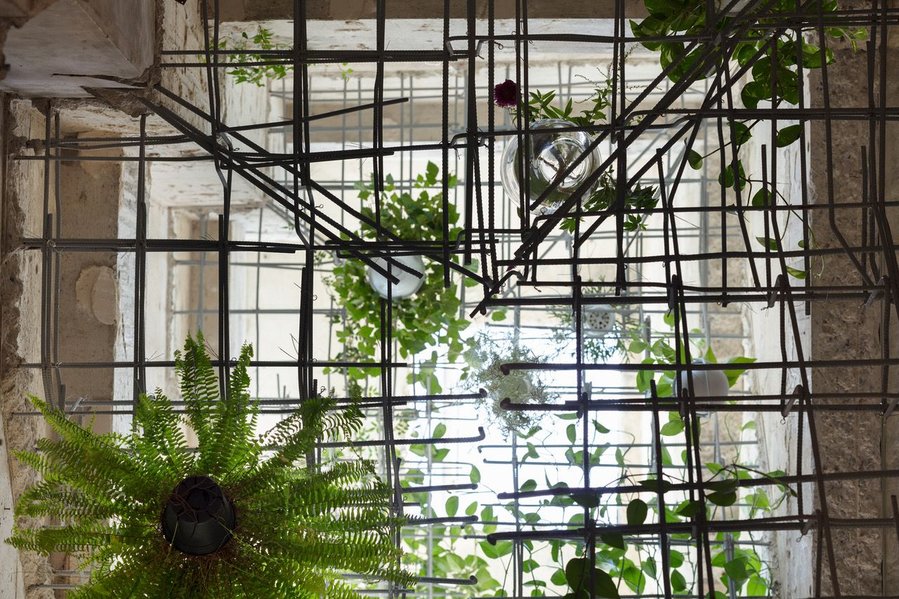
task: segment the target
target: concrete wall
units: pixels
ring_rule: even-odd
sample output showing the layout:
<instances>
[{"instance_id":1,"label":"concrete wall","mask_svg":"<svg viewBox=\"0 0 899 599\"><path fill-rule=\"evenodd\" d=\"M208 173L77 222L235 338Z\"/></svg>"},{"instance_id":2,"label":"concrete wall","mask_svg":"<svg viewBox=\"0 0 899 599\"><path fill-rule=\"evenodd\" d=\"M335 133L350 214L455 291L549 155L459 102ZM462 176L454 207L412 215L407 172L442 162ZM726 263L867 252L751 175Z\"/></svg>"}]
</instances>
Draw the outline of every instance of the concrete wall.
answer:
<instances>
[{"instance_id":1,"label":"concrete wall","mask_svg":"<svg viewBox=\"0 0 899 599\"><path fill-rule=\"evenodd\" d=\"M293 0L220 0L221 21L253 21L279 19L293 19ZM614 18L614 2L583 2L575 0L552 1L528 2L528 17L533 18ZM339 20L370 19L376 16L376 0L311 0L306 3L306 19ZM442 18L444 10L444 0L424 0L413 2L393 0L386 2L386 14L389 19L426 18ZM515 0L495 0L495 18L515 18ZM625 14L629 16L641 16L645 14L645 9L641 0L625 0ZM467 0L451 0L450 5L450 17L461 18L467 16ZM487 18L487 3L483 0L477 0L476 15L480 18Z\"/></svg>"},{"instance_id":2,"label":"concrete wall","mask_svg":"<svg viewBox=\"0 0 899 599\"><path fill-rule=\"evenodd\" d=\"M20 26L9 30L3 51L10 70L0 84L0 89L29 97L90 97L84 87L120 87L144 77L154 61L156 20L154 0L59 0Z\"/></svg>"}]
</instances>

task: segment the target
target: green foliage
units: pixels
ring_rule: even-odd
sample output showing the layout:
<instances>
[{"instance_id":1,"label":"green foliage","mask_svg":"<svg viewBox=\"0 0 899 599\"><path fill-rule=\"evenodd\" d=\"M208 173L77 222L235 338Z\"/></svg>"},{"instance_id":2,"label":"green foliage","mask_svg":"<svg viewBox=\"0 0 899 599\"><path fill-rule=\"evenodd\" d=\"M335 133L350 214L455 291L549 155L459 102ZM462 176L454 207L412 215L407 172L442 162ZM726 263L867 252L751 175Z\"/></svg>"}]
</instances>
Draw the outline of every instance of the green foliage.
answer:
<instances>
[{"instance_id":1,"label":"green foliage","mask_svg":"<svg viewBox=\"0 0 899 599\"><path fill-rule=\"evenodd\" d=\"M725 55L719 42L702 42L687 54L685 42L674 37L708 35L705 1L697 0L670 1L666 0L644 0L649 15L640 22L630 21L633 33L638 38L672 38L665 41L647 41L642 43L646 48L659 53L659 62L663 69L675 64L668 77L676 82L688 77L693 80L700 80L714 73L714 67L723 64L726 59L734 59L742 68L751 64L751 80L744 85L739 93L746 108L755 108L760 100L798 104L799 97L798 64L807 69L815 69L833 61L833 53L828 49L823 58L820 48L797 35L795 29L778 30L770 26L777 23L779 14L795 14L797 7L795 0L764 0L752 7L757 13L742 16L754 20L740 37L741 41L735 45L731 56ZM827 28L826 35L831 38L847 40L856 48L857 42L867 39L864 29ZM838 10L836 0L811 0L803 3L802 11L815 16L821 8L825 15ZM743 22L726 15L716 15L712 28L727 35L733 28L741 27ZM720 0L718 4L723 8L730 0ZM805 30L813 30L815 25L806 25ZM702 60L707 53L709 58Z\"/></svg>"},{"instance_id":2,"label":"green foliage","mask_svg":"<svg viewBox=\"0 0 899 599\"><path fill-rule=\"evenodd\" d=\"M246 32L242 32L237 40L221 40L218 45L218 50L235 50L240 52L233 54L223 54L219 55L219 61L228 63L271 62L282 60L271 55L261 54L257 51L282 50L291 50L289 46L274 42L274 35L272 31L263 27L258 27L256 32L251 38ZM275 64L235 66L225 72L230 76L234 77L235 83L250 83L259 87L264 86L267 80L279 80L284 78L293 71L293 65L290 61ZM354 71L345 61L339 65L339 71L341 78L345 81L349 80Z\"/></svg>"},{"instance_id":3,"label":"green foliage","mask_svg":"<svg viewBox=\"0 0 899 599\"><path fill-rule=\"evenodd\" d=\"M439 345L448 348L447 358L452 362L456 361L464 349L462 334L470 322L460 314L461 301L458 296L458 283L444 287L443 265L426 260L424 285L413 296L395 300L391 306L394 326L392 335L398 346L400 358L406 359ZM345 347L339 358L356 361L374 361L379 355L381 332L381 298L366 281L366 265L359 260L347 259L336 265L327 281L338 304L344 308L346 317L336 335ZM405 242L430 242L442 240L444 223L442 184L437 165L429 161L425 172L420 174L412 181L411 189L403 189L389 174L385 179L384 191L380 199L380 224ZM436 357L436 351L422 368L409 378L420 383L431 393L439 393L441 389L434 372ZM455 239L462 230L457 226L459 214L454 204L450 204L446 215L450 239ZM365 202L374 198L375 186L372 181L356 183L360 199ZM348 368L350 379L360 380L379 373L379 367L364 368ZM372 225L362 222L359 235L368 240L379 239L378 233ZM375 222L373 205L363 204L361 214ZM455 187L457 180L454 175L447 175L449 188Z\"/></svg>"},{"instance_id":4,"label":"green foliage","mask_svg":"<svg viewBox=\"0 0 899 599\"><path fill-rule=\"evenodd\" d=\"M241 52L234 54L221 54L218 60L230 63L239 63L273 61L274 57L270 55L260 54L253 50L289 50L288 46L273 42L273 31L259 26L257 32L251 37L244 31L237 40L221 40L218 45L218 50L236 50ZM290 63L247 66L235 66L225 72L234 78L236 83L249 83L261 87L269 80L277 80L285 78L294 68Z\"/></svg>"},{"instance_id":5,"label":"green foliage","mask_svg":"<svg viewBox=\"0 0 899 599\"><path fill-rule=\"evenodd\" d=\"M538 120L549 119L561 119L569 122L578 127L594 127L607 121L606 110L611 104L613 90L611 70L610 66L601 82L590 82L594 87L590 97L577 105L586 104L579 113L575 112L575 103L570 99L563 105L557 107L554 103L557 95L554 91L544 92L537 90L529 94L527 114L531 123ZM645 187L637 185L634 189L625 190L623 209L629 211L625 216L623 230L633 232L645 230L645 217L651 214L658 202L656 187ZM586 212L599 212L607 210L614 205L618 195L614 169L610 168L601 174L597 189L592 192L582 204L581 209ZM578 218L565 218L560 225L560 229L574 233ZM512 118L517 121L526 114L524 103L512 110Z\"/></svg>"},{"instance_id":6,"label":"green foliage","mask_svg":"<svg viewBox=\"0 0 899 599\"><path fill-rule=\"evenodd\" d=\"M582 349L584 358L594 363L604 363L617 354L625 352L626 348L624 330L629 325L623 313L616 313L616 318L610 330L605 334L598 336L584 335L582 341ZM553 329L553 341L560 346L572 344L575 334L575 326L572 309L568 306L559 308L551 308L551 314L559 321L560 327ZM606 288L601 286L584 287L582 291L584 297L599 297L606 293Z\"/></svg>"},{"instance_id":7,"label":"green foliage","mask_svg":"<svg viewBox=\"0 0 899 599\"><path fill-rule=\"evenodd\" d=\"M60 439L39 439L36 452L19 452L16 457L42 474L44 481L25 491L16 508L17 516L48 517L58 521L52 528L16 528L8 542L22 550L74 553L92 570L90 581L71 593L70 597L237 597L359 597L340 576L344 571L408 586L415 578L398 567L400 554L392 542L392 531L402 522L391 514L392 490L377 479L372 464L361 459L326 466L305 461L319 439L347 439L361 427L361 413L356 407L340 408L330 398L310 398L299 410L260 437L254 433L260 407L248 394L251 346L245 346L227 384L227 396L219 397L219 384L201 337L189 338L175 361L187 414L176 414L171 401L160 391L140 398L130 435L97 434L68 420L67 416L36 397L30 398ZM196 475L213 477L233 504L237 517L232 539L218 551L205 556L190 556L172 548L162 536L159 519L174 488L185 478ZM184 437L187 427L196 435L197 445L193 449Z\"/></svg>"},{"instance_id":8,"label":"green foliage","mask_svg":"<svg viewBox=\"0 0 899 599\"><path fill-rule=\"evenodd\" d=\"M749 109L756 109L761 101L770 101L773 107L781 103L798 104L800 97L799 69L817 69L834 62L834 53L809 41L793 28L779 29L774 26L783 23L781 15L793 15L798 11L795 0L762 0L737 21L733 16L716 15L712 28L725 35L750 20L749 28L741 34L730 55L723 53L724 45L713 35L714 42L702 42L688 54L684 42L674 38L678 36L707 36L706 3L702 0L644 0L649 15L640 22L629 22L636 38L665 38L667 41L644 41L643 46L659 53L659 64L664 68L674 65L668 76L673 81L689 80L696 81L714 75L717 67L728 67L733 60L742 68L748 67L749 80L737 89L743 105ZM741 159L728 156L718 181L723 187L741 191L753 180L744 172ZM738 152L750 139L755 122L733 120L730 124L730 142ZM832 40L843 40L857 50L858 43L867 39L866 29L825 28L825 35ZM804 125L800 123L781 128L775 135L775 147L787 147L799 139ZM838 10L837 0L811 0L802 3L802 12L816 16L820 9L825 16ZM760 208L775 202L776 196L763 189L752 197L752 207ZM698 170L704 157L690 148L686 157L691 167ZM805 279L808 272L788 266L786 274L797 279ZM799 26L804 31L815 32L816 25ZM717 5L723 9L730 0L718 0ZM801 216L803 231L810 232L805 221ZM770 241L757 238L762 245L771 245Z\"/></svg>"},{"instance_id":9,"label":"green foliage","mask_svg":"<svg viewBox=\"0 0 899 599\"><path fill-rule=\"evenodd\" d=\"M652 213L659 200L657 196L657 188L652 186L646 187L638 185L633 189L626 190L622 209L628 211L625 215L622 227L625 231L634 232L646 230L645 218ZM609 209L614 205L617 199L618 193L613 171L609 169L600 176L598 188L584 201L581 208L585 212L598 213ZM560 225L560 229L574 233L578 218L565 218Z\"/></svg>"},{"instance_id":10,"label":"green foliage","mask_svg":"<svg viewBox=\"0 0 899 599\"><path fill-rule=\"evenodd\" d=\"M501 365L506 363L521 362L539 363L544 361L537 356L528 348L519 344L513 339L503 343L498 343L482 332L470 340L464 357L469 367L464 383L469 389L476 390L482 387L486 392L486 396L478 400L479 409L485 412L492 423L497 424L506 436L513 433L523 433L538 425L542 416L542 412L506 410L500 407L500 402L507 398L516 403L545 404L557 399L557 395L548 390L538 374L530 370L510 370L507 375L502 372Z\"/></svg>"}]
</instances>

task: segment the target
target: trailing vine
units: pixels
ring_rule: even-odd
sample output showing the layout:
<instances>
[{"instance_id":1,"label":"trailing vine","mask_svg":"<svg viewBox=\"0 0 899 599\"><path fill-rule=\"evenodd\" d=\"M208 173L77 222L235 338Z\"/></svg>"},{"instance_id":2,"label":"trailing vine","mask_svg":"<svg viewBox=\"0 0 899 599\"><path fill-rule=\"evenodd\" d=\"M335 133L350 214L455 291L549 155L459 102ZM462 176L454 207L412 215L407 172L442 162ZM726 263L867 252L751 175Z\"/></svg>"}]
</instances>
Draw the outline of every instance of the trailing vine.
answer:
<instances>
[{"instance_id":1,"label":"trailing vine","mask_svg":"<svg viewBox=\"0 0 899 599\"><path fill-rule=\"evenodd\" d=\"M446 359L456 362L466 347L461 335L470 323L460 312L461 304L458 282L444 287L444 270L441 264L425 259L424 284L414 295L393 301L391 308L393 319L392 335L397 345L400 358L407 359L431 349L431 354L417 371L409 375L410 382L421 383L430 394L442 392L434 370L438 357L438 345L447 347ZM327 281L336 301L344 309L344 318L335 317L334 322L340 325L336 338L345 346L339 358L373 363L379 355L381 335L381 304L383 300L367 281L365 264L355 258L338 261ZM442 183L437 165L430 161L425 171L414 178L409 186L398 184L390 174L385 177L384 192L380 199L380 224L405 242L433 242L442 240L444 223ZM375 193L374 181L357 183L358 196L363 203L361 214L375 222L376 216L371 202ZM450 202L446 216L450 239L456 239L460 232L458 209ZM346 370L349 377L358 381L378 374L381 369L374 365L369 367L351 367ZM374 240L378 238L376 230L364 222L359 226L362 239ZM455 175L447 175L447 184L451 188L458 184Z\"/></svg>"}]
</instances>

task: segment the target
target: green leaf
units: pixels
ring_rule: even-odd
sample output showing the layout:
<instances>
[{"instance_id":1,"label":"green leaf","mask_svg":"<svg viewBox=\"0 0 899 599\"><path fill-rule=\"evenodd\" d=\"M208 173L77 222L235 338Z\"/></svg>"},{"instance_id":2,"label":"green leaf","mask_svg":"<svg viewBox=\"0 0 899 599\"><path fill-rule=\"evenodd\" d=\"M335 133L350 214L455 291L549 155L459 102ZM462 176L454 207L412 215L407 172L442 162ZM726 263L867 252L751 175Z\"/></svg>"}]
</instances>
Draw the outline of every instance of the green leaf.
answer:
<instances>
[{"instance_id":1,"label":"green leaf","mask_svg":"<svg viewBox=\"0 0 899 599\"><path fill-rule=\"evenodd\" d=\"M681 566L684 562L684 555L680 552L676 550L672 549L669 552L669 564L671 568L677 568Z\"/></svg>"},{"instance_id":2,"label":"green leaf","mask_svg":"<svg viewBox=\"0 0 899 599\"><path fill-rule=\"evenodd\" d=\"M671 574L670 578L673 591L680 593L687 589L687 585L686 581L684 577L678 570L674 570Z\"/></svg>"},{"instance_id":3,"label":"green leaf","mask_svg":"<svg viewBox=\"0 0 899 599\"><path fill-rule=\"evenodd\" d=\"M737 494L734 492L717 491L709 494L707 497L708 501L716 505L723 507L727 507L733 505L737 499Z\"/></svg>"},{"instance_id":4,"label":"green leaf","mask_svg":"<svg viewBox=\"0 0 899 599\"><path fill-rule=\"evenodd\" d=\"M680 434L684 430L685 426L683 421L679 420L674 421L670 421L661 427L661 435L666 436L674 436Z\"/></svg>"},{"instance_id":5,"label":"green leaf","mask_svg":"<svg viewBox=\"0 0 899 599\"><path fill-rule=\"evenodd\" d=\"M459 503L459 496L452 496L447 499L445 506L446 513L448 517L454 517L458 511Z\"/></svg>"},{"instance_id":6,"label":"green leaf","mask_svg":"<svg viewBox=\"0 0 899 599\"><path fill-rule=\"evenodd\" d=\"M565 574L569 587L576 592L588 590L591 575L589 561L585 558L573 558L566 564ZM592 596L610 599L619 599L620 596L613 580L609 574L598 568L593 568L592 573L594 585Z\"/></svg>"},{"instance_id":7,"label":"green leaf","mask_svg":"<svg viewBox=\"0 0 899 599\"><path fill-rule=\"evenodd\" d=\"M663 316L663 322L668 326L673 328L675 320L675 315L673 311L669 310Z\"/></svg>"},{"instance_id":8,"label":"green leaf","mask_svg":"<svg viewBox=\"0 0 899 599\"><path fill-rule=\"evenodd\" d=\"M754 596L763 597L767 596L767 585L764 579L762 579L758 574L754 574L749 577L746 593L749 596Z\"/></svg>"},{"instance_id":9,"label":"green leaf","mask_svg":"<svg viewBox=\"0 0 899 599\"><path fill-rule=\"evenodd\" d=\"M533 491L537 488L537 484L535 480L529 479L521 485L520 490L522 492L528 492Z\"/></svg>"},{"instance_id":10,"label":"green leaf","mask_svg":"<svg viewBox=\"0 0 899 599\"><path fill-rule=\"evenodd\" d=\"M693 518L700 510L701 504L697 501L686 500L677 509L676 513L687 518Z\"/></svg>"},{"instance_id":11,"label":"green leaf","mask_svg":"<svg viewBox=\"0 0 899 599\"><path fill-rule=\"evenodd\" d=\"M653 557L647 557L642 561L641 567L648 577L655 579L657 576L657 571L656 562Z\"/></svg>"},{"instance_id":12,"label":"green leaf","mask_svg":"<svg viewBox=\"0 0 899 599\"><path fill-rule=\"evenodd\" d=\"M788 274L794 278L802 280L806 278L807 274L805 270L798 269L791 267L787 266L786 269Z\"/></svg>"},{"instance_id":13,"label":"green leaf","mask_svg":"<svg viewBox=\"0 0 899 599\"><path fill-rule=\"evenodd\" d=\"M762 188L754 194L751 200L751 204L753 207L760 208L767 206L770 202L772 198L771 194L769 192L766 188Z\"/></svg>"},{"instance_id":14,"label":"green leaf","mask_svg":"<svg viewBox=\"0 0 899 599\"><path fill-rule=\"evenodd\" d=\"M482 553L489 558L494 559L505 556L512 552L513 546L511 541L497 541L496 545L491 545L488 541L484 540L479 543Z\"/></svg>"},{"instance_id":15,"label":"green leaf","mask_svg":"<svg viewBox=\"0 0 899 599\"><path fill-rule=\"evenodd\" d=\"M628 506L626 512L628 525L635 526L642 525L644 522L648 513L648 505L642 500L638 498L631 501Z\"/></svg>"},{"instance_id":16,"label":"green leaf","mask_svg":"<svg viewBox=\"0 0 899 599\"><path fill-rule=\"evenodd\" d=\"M472 516L476 514L479 505L477 501L472 501L469 505L465 510L465 516Z\"/></svg>"},{"instance_id":17,"label":"green leaf","mask_svg":"<svg viewBox=\"0 0 899 599\"><path fill-rule=\"evenodd\" d=\"M776 147L785 147L793 143L799 138L803 128L802 124L797 124L786 127L778 131L776 135Z\"/></svg>"},{"instance_id":18,"label":"green leaf","mask_svg":"<svg viewBox=\"0 0 899 599\"><path fill-rule=\"evenodd\" d=\"M445 424L441 422L435 427L431 437L438 439L442 438L445 435L447 428Z\"/></svg>"},{"instance_id":19,"label":"green leaf","mask_svg":"<svg viewBox=\"0 0 899 599\"><path fill-rule=\"evenodd\" d=\"M757 108L759 101L770 97L770 90L766 85L757 81L751 81L745 85L741 91L741 99L745 107L751 109Z\"/></svg>"},{"instance_id":20,"label":"green leaf","mask_svg":"<svg viewBox=\"0 0 899 599\"><path fill-rule=\"evenodd\" d=\"M737 160L736 171L733 164L729 164L719 176L718 180L721 185L726 188L732 188L741 190L745 187L747 180L744 168L741 160Z\"/></svg>"},{"instance_id":21,"label":"green leaf","mask_svg":"<svg viewBox=\"0 0 899 599\"><path fill-rule=\"evenodd\" d=\"M623 535L619 533L601 533L599 536L601 541L610 547L621 550L625 550L626 546Z\"/></svg>"},{"instance_id":22,"label":"green leaf","mask_svg":"<svg viewBox=\"0 0 899 599\"><path fill-rule=\"evenodd\" d=\"M702 168L703 160L702 156L697 152L691 149L689 149L687 153L688 162L691 168L695 170L699 170Z\"/></svg>"},{"instance_id":23,"label":"green leaf","mask_svg":"<svg viewBox=\"0 0 899 599\"><path fill-rule=\"evenodd\" d=\"M655 373L653 370L648 369L639 371L636 376L636 387L638 391L643 393L647 392L650 388L651 381L653 380ZM646 358L641 361L641 364L653 364L654 362L653 358Z\"/></svg>"},{"instance_id":24,"label":"green leaf","mask_svg":"<svg viewBox=\"0 0 899 599\"><path fill-rule=\"evenodd\" d=\"M737 121L730 122L731 136L731 140L736 146L740 146L746 143L752 136L750 129L744 124Z\"/></svg>"},{"instance_id":25,"label":"green leaf","mask_svg":"<svg viewBox=\"0 0 899 599\"><path fill-rule=\"evenodd\" d=\"M749 577L746 568L746 558L740 557L727 562L724 566L725 571L732 580L739 585Z\"/></svg>"},{"instance_id":26,"label":"green leaf","mask_svg":"<svg viewBox=\"0 0 899 599\"><path fill-rule=\"evenodd\" d=\"M599 497L597 493L587 491L589 492L577 492L571 494L571 499L580 506L587 508L593 508L599 506Z\"/></svg>"},{"instance_id":27,"label":"green leaf","mask_svg":"<svg viewBox=\"0 0 899 599\"><path fill-rule=\"evenodd\" d=\"M475 484L479 483L481 479L481 475L477 467L472 464L470 474L470 479L471 483Z\"/></svg>"},{"instance_id":28,"label":"green leaf","mask_svg":"<svg viewBox=\"0 0 899 599\"><path fill-rule=\"evenodd\" d=\"M755 240L763 246L766 247L772 251L780 251L780 244L778 240L769 237L757 236Z\"/></svg>"},{"instance_id":29,"label":"green leaf","mask_svg":"<svg viewBox=\"0 0 899 599\"><path fill-rule=\"evenodd\" d=\"M632 564L628 564L624 569L622 576L629 588L639 595L642 595L645 589L646 583L646 578L642 571Z\"/></svg>"},{"instance_id":30,"label":"green leaf","mask_svg":"<svg viewBox=\"0 0 899 599\"><path fill-rule=\"evenodd\" d=\"M745 368L735 368L731 369L727 369L723 371L727 378L729 387L733 387L736 383L740 376L746 372ZM729 359L727 364L748 364L756 362L755 358L743 356L739 356Z\"/></svg>"},{"instance_id":31,"label":"green leaf","mask_svg":"<svg viewBox=\"0 0 899 599\"><path fill-rule=\"evenodd\" d=\"M569 424L566 428L566 434L568 439L570 443L574 444L576 440L577 435L576 434L576 428L574 424Z\"/></svg>"},{"instance_id":32,"label":"green leaf","mask_svg":"<svg viewBox=\"0 0 899 599\"><path fill-rule=\"evenodd\" d=\"M567 584L567 580L565 575L565 571L560 568L553 572L550 581L554 584L560 586Z\"/></svg>"},{"instance_id":33,"label":"green leaf","mask_svg":"<svg viewBox=\"0 0 899 599\"><path fill-rule=\"evenodd\" d=\"M491 313L491 320L495 322L505 320L506 316L506 311L502 310L496 310Z\"/></svg>"},{"instance_id":34,"label":"green leaf","mask_svg":"<svg viewBox=\"0 0 899 599\"><path fill-rule=\"evenodd\" d=\"M599 424L598 420L594 419L592 423L596 431L601 434L605 434L610 432L610 429L607 428L600 423Z\"/></svg>"}]
</instances>

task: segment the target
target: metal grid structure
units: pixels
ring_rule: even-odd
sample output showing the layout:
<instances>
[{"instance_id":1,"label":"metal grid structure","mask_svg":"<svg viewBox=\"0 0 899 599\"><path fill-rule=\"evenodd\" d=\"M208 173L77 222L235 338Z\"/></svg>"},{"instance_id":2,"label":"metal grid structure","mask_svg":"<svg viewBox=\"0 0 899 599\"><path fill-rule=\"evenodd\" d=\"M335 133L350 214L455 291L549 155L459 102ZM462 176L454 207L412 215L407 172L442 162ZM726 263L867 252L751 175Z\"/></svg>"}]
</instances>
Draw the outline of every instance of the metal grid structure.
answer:
<instances>
[{"instance_id":1,"label":"metal grid structure","mask_svg":"<svg viewBox=\"0 0 899 599\"><path fill-rule=\"evenodd\" d=\"M610 534L657 548L660 566L655 590L641 591L640 596L707 596L711 590L723 591L711 547L734 542L733 532L812 531L817 541L814 596L840 596L834 528L899 528L899 509L893 497L891 517L836 519L828 511L826 482L893 477L895 471L825 472L815 431L818 414L829 411L893 413L899 394L891 385L889 343L880 357L836 359L811 358L804 347L803 314L819 303L853 299L883 306L881 339L890 340L889 324L899 281L885 182L885 128L897 113L886 105L886 33L898 16L884 5L841 12L838 18L869 29L868 67L871 105L832 109L825 63L821 106L802 97L797 107L739 108L732 97L735 82L753 66L725 70L719 64L701 88L665 79L678 62L646 79L634 76L623 2L617 2L611 35L543 34L530 28L526 2L517 2L514 34L497 34L489 1L487 21L476 20L476 2L468 2L464 34L452 32L445 2L442 39L429 50L386 47L390 2L377 1L376 41L372 50L320 50L308 47L304 2L296 0L292 50L259 50L263 61L225 61L239 50L219 50L219 24L211 19L204 49L165 49L165 62L206 78L208 97L198 106L160 86L141 102L178 132L175 136L150 137L143 116L139 138L66 141L49 118L43 146L45 228L41 237L25 240L25 248L43 252L40 361L25 366L42 369L46 394L69 412L128 414L128 403L66 400L66 369L114 369L131 375L132 401L174 366L170 356L147 356L145 306L147 262L158 252L200 277L194 301L173 311L186 328L215 329L222 376L233 363L235 319L251 315L256 344L269 352L255 361L256 381L282 375L272 392L256 389L272 418L327 388L345 386L323 368L376 367L381 370L364 402L373 430L357 443L378 459L387 480L396 488L395 510L419 516L408 534L509 544L507 595L561 591L527 586L532 546L560 542L597 565L597 545ZM321 250L381 268L371 259L417 252L442 265L446 284L461 276L477 284L465 290L464 310L477 314L510 309L520 333L540 345L550 309L570 311L574 347L569 361L508 362L503 369L542 372L560 393L549 405L503 402L504 410L553 413L573 420L547 432L547 461L526 464L530 442L513 434L510 443L491 443L473 411L479 393L437 393L403 385L400 375L417 368L396 356L390 325L383 329L380 359L375 364L341 361L331 344L333 320L342 310L317 292L330 265L315 258ZM600 45L615 65L608 126L592 128L591 148L602 146L603 162L583 185L585 190L609 167L616 169L619 199L598 214L583 211L576 192L553 213L539 212L541 198L503 198L496 165L502 144L513 137L523 144L530 133L490 108L492 88L507 73L527 91L548 84L529 75L536 44ZM687 151L726 145L728 121L752 118L776 131L778 121L797 120L827 130L838 120L867 119L871 132L857 159L866 179L860 201L839 202L839 181L827 178L827 203L811 203L806 194L812 174L803 152L799 172L800 203L756 205L722 190L710 165L691 183ZM134 270L133 356L106 362L68 362L59 356L59 278L65 254L84 251L129 254ZM766 412L777 413L800 431L794 452L813 451L811 471L800 460L783 476L739 478L737 489L793 485L801 496L788 514L749 519L743 504L713 518L704 517L716 488L704 463L722 460L721 447L747 444L701 433L699 421ZM375 243L356 233L361 215L351 185L371 173L376 189L383 189L391 160L399 159L400 185L430 156L439 162L440 172L459 172L461 184L453 191L443 179L444 206L459 205L465 235L432 242L399 238L386 229ZM65 160L102 160L87 149L132 148L138 165L135 233L131 238L81 239L64 236L58 190L64 149L82 150ZM147 148L187 143L203 152L190 160L211 161L223 187L218 219L204 219L193 238L148 238L144 181L152 162L185 158L147 157ZM751 374L774 376L781 391L767 394L747 383L738 395L702 398L693 392L693 377L727 365L695 363L690 340L698 327L706 341L729 338L714 331L709 314L741 314L742 306L765 307L779 319L779 355L743 365ZM670 314L675 357L668 365L617 358L595 363L584 358L583 311L599 304L631 309L640 324ZM228 68L290 64L293 83L277 92L291 112L283 122L227 123L222 120L222 96ZM430 448L417 455L408 449L430 445L498 453L483 461L509 467L509 486L489 490L480 507L508 508L511 517L484 521L476 515L438 514L431 506L449 496L480 496L462 449L457 460L434 465ZM860 237L829 220L837 241L833 245L805 243L793 250L751 244L746 225L750 217L759 219L767 236L781 237L784 216L793 212L809 223L846 208L866 213ZM371 63L371 77L355 80L357 89L339 96L343 106L323 114L315 106L332 100L315 86L314 64ZM239 240L230 236L232 184L241 178L266 195L266 205L253 214L259 229ZM846 367L870 367L881 384L878 391L811 388L813 372ZM661 194L645 232L626 232L625 190L649 180ZM600 517L588 499L617 495L654 500L658 516L642 524L626 524L620 499L614 516ZM807 272L822 256L856 268L860 285L817 285L814 277L790 278L787 266ZM440 596L466 592L476 579L425 574L417 590L369 589L371 593ZM292 322L295 345L285 358L261 334L260 318L281 314ZM593 421L625 415L646 433L645 440L597 440ZM262 271L276 271L296 306L268 309L260 300ZM645 394L621 381L641 373L674 371L674 396L658 397L654 380ZM691 591L677 593L668 567L673 545L689 554ZM255 271L256 303L233 306L235 272ZM398 64L434 73L437 86L391 85ZM829 21L800 13L768 25L819 32ZM763 184L776 186L778 149L758 147ZM687 432L679 445L662 439L665 413L676 414ZM436 102L440 114L425 128L410 115L417 101ZM686 521L668 522L665 507L694 501L699 509ZM640 456L613 461L590 458L600 446L634 450ZM396 141L386 129L385 110L407 104ZM451 411L447 436L431 435L434 413ZM315 141L329 129L343 131L342 146L334 150ZM259 130L291 140L263 146L245 134ZM559 233L557 224L572 213L581 217L572 237ZM739 17L720 43L731 52L742 31ZM557 78L558 93L577 96L570 78ZM614 486L599 472L609 466L623 469ZM271 234L268 217L292 227L288 233ZM682 461L663 459L665 448L684 449ZM580 518L554 511L563 497ZM316 176L322 165L340 169L338 178ZM513 49L508 63L497 57L497 43ZM565 487L530 473L553 471ZM529 509L547 511L539 523L524 518ZM443 380L459 376L448 364ZM390 323L390 301L380 307ZM729 340L742 345L743 331ZM519 479L534 476L533 488Z\"/></svg>"}]
</instances>

